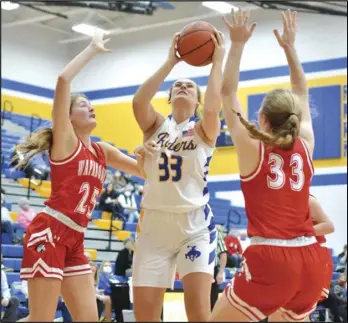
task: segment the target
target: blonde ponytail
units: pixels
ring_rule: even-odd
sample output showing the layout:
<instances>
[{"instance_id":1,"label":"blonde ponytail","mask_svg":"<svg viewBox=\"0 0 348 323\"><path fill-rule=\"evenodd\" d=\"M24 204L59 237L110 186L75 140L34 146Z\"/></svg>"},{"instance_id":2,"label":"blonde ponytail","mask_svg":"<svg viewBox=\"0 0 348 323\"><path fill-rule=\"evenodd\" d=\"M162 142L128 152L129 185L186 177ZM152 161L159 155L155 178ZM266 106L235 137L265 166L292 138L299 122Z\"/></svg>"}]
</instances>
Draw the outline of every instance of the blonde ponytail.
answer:
<instances>
[{"instance_id":1,"label":"blonde ponytail","mask_svg":"<svg viewBox=\"0 0 348 323\"><path fill-rule=\"evenodd\" d=\"M31 158L38 153L50 150L52 144L53 136L52 128L43 128L35 132L29 137L25 138L24 142L18 144L15 148L17 152L17 156L13 157L13 161L17 161L19 159L19 163L14 168L20 168L26 165ZM22 156L25 155L22 159L18 156Z\"/></svg>"},{"instance_id":2,"label":"blonde ponytail","mask_svg":"<svg viewBox=\"0 0 348 323\"><path fill-rule=\"evenodd\" d=\"M255 139L260 140L265 144L269 146L278 146L282 149L286 150L290 150L294 143L295 139L298 135L298 126L297 128L298 121L298 117L295 115L291 115L285 123L279 130L273 128L271 133L266 132L258 129L256 125L251 123L244 118L241 114L233 110L238 116L240 121L248 131L251 138Z\"/></svg>"},{"instance_id":3,"label":"blonde ponytail","mask_svg":"<svg viewBox=\"0 0 348 323\"><path fill-rule=\"evenodd\" d=\"M299 130L301 118L301 111L299 98L288 90L280 89L275 89L267 94L262 103L261 112L267 119L270 125L270 132L267 132L260 130L253 124L244 119L240 113L234 110L233 111L239 118L241 122L249 132L250 136L254 139L258 139L270 146L277 146L285 150L289 150L292 148L296 138L299 134Z\"/></svg>"}]
</instances>

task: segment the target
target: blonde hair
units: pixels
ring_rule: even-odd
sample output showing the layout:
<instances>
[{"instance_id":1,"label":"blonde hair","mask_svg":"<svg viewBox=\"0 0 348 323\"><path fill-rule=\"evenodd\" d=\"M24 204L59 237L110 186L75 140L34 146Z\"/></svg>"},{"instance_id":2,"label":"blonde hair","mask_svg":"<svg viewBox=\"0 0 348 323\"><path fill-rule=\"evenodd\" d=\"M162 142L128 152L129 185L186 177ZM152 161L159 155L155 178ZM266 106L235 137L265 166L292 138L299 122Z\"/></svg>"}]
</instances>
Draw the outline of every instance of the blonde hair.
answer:
<instances>
[{"instance_id":1,"label":"blonde hair","mask_svg":"<svg viewBox=\"0 0 348 323\"><path fill-rule=\"evenodd\" d=\"M16 145L15 150L16 148L17 154L13 157L12 161L16 161L20 159L19 163L14 168L20 168L26 165L31 158L35 155L41 152L48 151L50 150L52 145L53 139L53 133L52 128L43 128L33 133L30 137L28 137L22 142ZM73 105L78 98L82 97L87 98L84 94L75 94L71 95L70 102L70 114L72 109ZM19 158L20 155L24 156L24 158Z\"/></svg>"},{"instance_id":2,"label":"blonde hair","mask_svg":"<svg viewBox=\"0 0 348 323\"><path fill-rule=\"evenodd\" d=\"M249 132L251 138L260 140L270 146L277 146L285 150L290 150L293 146L295 140L299 133L299 129L301 118L301 112L299 98L290 91L282 89L277 89L268 93L262 103L261 112L267 119L271 127L270 132L266 132L259 129L253 124L246 120L241 114L234 111L238 116L241 122Z\"/></svg>"},{"instance_id":3,"label":"blonde hair","mask_svg":"<svg viewBox=\"0 0 348 323\"><path fill-rule=\"evenodd\" d=\"M99 268L99 271L100 273L103 272L103 267L104 269L105 264L110 263L108 264L112 265L111 261L105 260L103 260Z\"/></svg>"},{"instance_id":4,"label":"blonde hair","mask_svg":"<svg viewBox=\"0 0 348 323\"><path fill-rule=\"evenodd\" d=\"M99 282L99 274L98 267L96 263L92 261L89 262L89 263L91 267L94 267L96 269L94 275L94 282L95 286L98 286Z\"/></svg>"}]
</instances>

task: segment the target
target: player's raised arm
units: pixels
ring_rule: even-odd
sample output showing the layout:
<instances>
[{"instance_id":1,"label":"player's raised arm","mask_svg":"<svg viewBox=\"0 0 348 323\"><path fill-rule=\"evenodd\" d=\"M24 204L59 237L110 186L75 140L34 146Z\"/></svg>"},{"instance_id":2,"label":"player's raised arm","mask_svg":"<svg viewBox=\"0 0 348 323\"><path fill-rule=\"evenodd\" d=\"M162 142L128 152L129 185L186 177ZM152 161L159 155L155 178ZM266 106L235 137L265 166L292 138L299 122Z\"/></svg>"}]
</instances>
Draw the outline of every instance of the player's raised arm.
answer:
<instances>
[{"instance_id":1,"label":"player's raised arm","mask_svg":"<svg viewBox=\"0 0 348 323\"><path fill-rule=\"evenodd\" d=\"M173 68L180 60L176 54L176 45L179 35L175 34L173 38L171 46L169 50L168 58L166 60L158 70L139 87L133 98L133 111L138 124L143 132L145 139L149 137L161 126L165 119L162 115L153 108L151 101L165 79L169 74Z\"/></svg>"},{"instance_id":2,"label":"player's raised arm","mask_svg":"<svg viewBox=\"0 0 348 323\"><path fill-rule=\"evenodd\" d=\"M207 89L205 95L203 114L202 126L204 133L205 137L210 141L215 142L218 135L220 131L220 119L219 115L221 108L221 98L222 76L222 65L225 52L225 42L224 37L222 33L216 30L215 36L211 36L215 46L215 48L212 60L212 66L209 78Z\"/></svg>"},{"instance_id":3,"label":"player's raised arm","mask_svg":"<svg viewBox=\"0 0 348 323\"><path fill-rule=\"evenodd\" d=\"M301 113L300 136L304 139L312 156L314 149L314 135L309 103L309 94L305 74L298 56L295 46L295 41L297 29L297 12L291 12L289 9L286 13L282 12L281 14L283 23L283 34L280 36L278 29L273 30L279 44L283 49L285 53L290 71L290 75L292 90L299 98L301 106Z\"/></svg>"},{"instance_id":4,"label":"player's raised arm","mask_svg":"<svg viewBox=\"0 0 348 323\"><path fill-rule=\"evenodd\" d=\"M146 174L144 170L144 161L146 153L151 155L155 153L158 149L156 143L153 141L149 141L137 147L134 152L136 159L130 157L120 151L120 150L105 142L99 142L98 144L102 147L105 157L107 165L122 171L131 175L134 175L144 179L146 178Z\"/></svg>"},{"instance_id":5,"label":"player's raised arm","mask_svg":"<svg viewBox=\"0 0 348 323\"><path fill-rule=\"evenodd\" d=\"M316 236L325 235L332 233L335 231L334 225L316 198L315 198L311 195L309 199L309 202L310 214L312 218L316 223L314 226L314 228Z\"/></svg>"},{"instance_id":6,"label":"player's raised arm","mask_svg":"<svg viewBox=\"0 0 348 323\"><path fill-rule=\"evenodd\" d=\"M95 55L99 53L106 53L112 51L107 49L104 46L110 39L103 40L103 34L98 32L97 32L88 46L67 65L59 76L57 81L53 106L52 122L53 132L53 142L51 154L53 159L63 159L71 155L76 148L78 140L76 136L70 119L71 97L71 83L76 75L80 72Z\"/></svg>"},{"instance_id":7,"label":"player's raised arm","mask_svg":"<svg viewBox=\"0 0 348 323\"><path fill-rule=\"evenodd\" d=\"M249 157L255 155L255 160L258 160L258 143L249 136L250 127L253 127L242 116L242 109L237 95L239 80L240 66L241 60L245 45L252 35L257 24L248 25L249 15L249 11L243 12L240 8L237 14L232 9L231 19L231 23L224 17L225 24L229 31L230 39L232 43L228 55L224 71L224 73L221 94L222 95L223 111L227 126L232 138L238 152L239 164L244 164L249 161L254 159Z\"/></svg>"}]
</instances>

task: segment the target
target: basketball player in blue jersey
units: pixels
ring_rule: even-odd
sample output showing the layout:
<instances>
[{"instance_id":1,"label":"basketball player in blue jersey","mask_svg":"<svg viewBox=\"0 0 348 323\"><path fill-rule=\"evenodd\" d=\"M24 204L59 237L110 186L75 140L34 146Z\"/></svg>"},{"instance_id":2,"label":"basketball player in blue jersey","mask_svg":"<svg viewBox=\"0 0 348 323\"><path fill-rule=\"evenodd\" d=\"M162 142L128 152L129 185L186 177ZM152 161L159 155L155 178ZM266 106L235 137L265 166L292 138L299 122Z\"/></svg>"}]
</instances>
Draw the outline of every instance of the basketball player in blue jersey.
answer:
<instances>
[{"instance_id":1,"label":"basketball player in blue jersey","mask_svg":"<svg viewBox=\"0 0 348 323\"><path fill-rule=\"evenodd\" d=\"M218 30L212 38L215 45L211 71L206 92L202 120L196 119L196 112L202 96L197 85L189 79L178 79L171 87L169 101L172 107L172 114L166 118L156 111L151 104L152 99L169 73L180 60L176 54L177 33L173 38L168 57L162 66L138 90L133 99L133 109L135 117L144 135L144 141L154 140L159 147L158 154L145 157L145 170L147 174L142 203L142 210L138 225L136 247L133 266L134 307L136 321L160 321L160 317L165 290L173 287L175 272L177 271L183 284L186 312L189 321L206 321L210 314L210 292L214 269L216 232L212 213L208 204L209 200L206 177L217 137L220 131L220 121L219 116L221 104L220 94L222 81L222 64L225 50L223 36Z\"/></svg>"}]
</instances>

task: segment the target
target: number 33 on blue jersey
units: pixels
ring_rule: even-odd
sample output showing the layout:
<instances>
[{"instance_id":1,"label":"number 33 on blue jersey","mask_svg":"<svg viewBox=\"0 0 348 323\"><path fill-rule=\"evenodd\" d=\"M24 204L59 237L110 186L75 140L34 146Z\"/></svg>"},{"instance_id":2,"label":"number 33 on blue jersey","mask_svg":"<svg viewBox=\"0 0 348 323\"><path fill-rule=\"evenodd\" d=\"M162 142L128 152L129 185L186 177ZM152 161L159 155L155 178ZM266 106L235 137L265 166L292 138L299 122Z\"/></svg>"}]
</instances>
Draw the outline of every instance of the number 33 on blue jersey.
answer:
<instances>
[{"instance_id":1,"label":"number 33 on blue jersey","mask_svg":"<svg viewBox=\"0 0 348 323\"><path fill-rule=\"evenodd\" d=\"M170 179L174 182L179 182L182 176L182 170L183 158L180 156L175 155L167 156L167 154L163 152L162 152L160 156L159 169L162 173L163 174L159 176L159 181L163 182L164 181L168 181L166 180Z\"/></svg>"}]
</instances>

